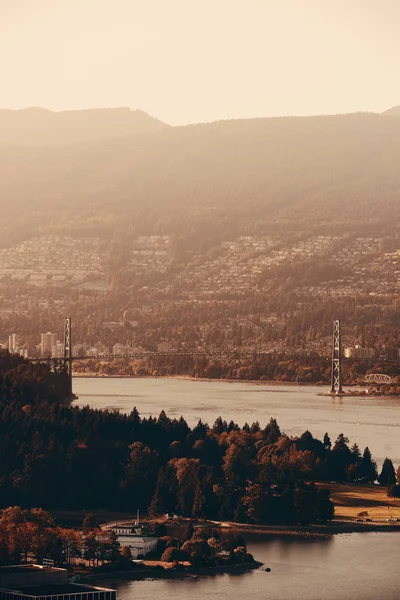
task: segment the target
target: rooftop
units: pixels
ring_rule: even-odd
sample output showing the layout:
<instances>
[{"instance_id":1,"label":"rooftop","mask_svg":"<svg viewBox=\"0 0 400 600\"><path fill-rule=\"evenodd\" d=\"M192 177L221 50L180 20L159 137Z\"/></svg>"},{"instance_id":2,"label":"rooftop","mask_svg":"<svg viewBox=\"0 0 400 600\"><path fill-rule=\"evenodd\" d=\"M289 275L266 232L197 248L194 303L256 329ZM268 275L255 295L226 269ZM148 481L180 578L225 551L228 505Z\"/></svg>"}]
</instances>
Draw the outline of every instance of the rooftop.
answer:
<instances>
[{"instance_id":1,"label":"rooftop","mask_svg":"<svg viewBox=\"0 0 400 600\"><path fill-rule=\"evenodd\" d=\"M26 564L28 565L2 566L0 568L0 576L1 574L10 573L30 573L33 571L37 570L41 570L44 568L40 565L32 564Z\"/></svg>"},{"instance_id":2,"label":"rooftop","mask_svg":"<svg viewBox=\"0 0 400 600\"><path fill-rule=\"evenodd\" d=\"M81 593L90 593L94 591L112 591L101 588L85 585L68 583L66 584L49 584L23 587L23 588L16 587L8 588L8 589L16 592L20 592L24 595L39 597L46 596L56 596Z\"/></svg>"}]
</instances>

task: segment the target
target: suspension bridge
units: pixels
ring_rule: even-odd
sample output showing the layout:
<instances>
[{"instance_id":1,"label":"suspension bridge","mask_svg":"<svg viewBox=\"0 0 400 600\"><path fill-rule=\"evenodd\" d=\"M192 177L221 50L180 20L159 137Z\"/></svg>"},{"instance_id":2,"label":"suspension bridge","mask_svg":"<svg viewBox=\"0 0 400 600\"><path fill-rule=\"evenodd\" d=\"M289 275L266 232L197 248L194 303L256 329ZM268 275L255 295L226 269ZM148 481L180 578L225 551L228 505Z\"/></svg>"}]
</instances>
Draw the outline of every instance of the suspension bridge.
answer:
<instances>
[{"instance_id":1,"label":"suspension bridge","mask_svg":"<svg viewBox=\"0 0 400 600\"><path fill-rule=\"evenodd\" d=\"M74 361L104 361L118 359L141 359L162 357L227 358L237 359L244 358L274 357L282 354L272 350L240 349L236 348L218 351L210 350L189 350L162 352L154 352L150 351L116 354L109 353L95 356L73 356L72 335L72 322L69 316L64 323L64 357L60 358L36 358L28 359L32 362L49 362L54 365L61 364L68 376L69 392L73 397L72 382L72 366ZM334 396L343 394L343 360L341 336L341 324L339 320L334 320L333 327L332 358L315 353L294 353L286 358L295 358L316 357L331 360L331 392ZM365 383L381 385L389 385L393 383L392 377L381 373L367 374L364 379ZM390 361L384 360L385 364L399 364L399 361ZM345 359L359 361L362 359Z\"/></svg>"}]
</instances>

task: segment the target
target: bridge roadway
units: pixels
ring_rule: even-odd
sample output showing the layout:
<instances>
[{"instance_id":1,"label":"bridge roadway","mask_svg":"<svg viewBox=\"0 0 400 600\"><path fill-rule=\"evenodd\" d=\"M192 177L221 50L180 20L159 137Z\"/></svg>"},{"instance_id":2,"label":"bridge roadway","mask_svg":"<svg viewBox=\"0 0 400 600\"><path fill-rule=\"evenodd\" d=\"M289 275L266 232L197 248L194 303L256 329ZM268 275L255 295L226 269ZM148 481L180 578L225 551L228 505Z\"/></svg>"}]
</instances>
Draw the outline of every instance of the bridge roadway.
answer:
<instances>
[{"instance_id":1,"label":"bridge roadway","mask_svg":"<svg viewBox=\"0 0 400 600\"><path fill-rule=\"evenodd\" d=\"M272 356L277 355L282 356L281 354L270 351L240 350L229 350L225 351L198 351L156 352L147 352L123 354L106 354L90 356L91 355L81 356L72 356L70 360L76 361L87 360L101 360L124 359L134 359L158 357L182 357L186 356L197 357L215 357L236 356L240 357L245 356ZM39 358L29 358L28 360L35 362L43 362L59 360L64 360L63 357L56 358L44 357Z\"/></svg>"},{"instance_id":2,"label":"bridge roadway","mask_svg":"<svg viewBox=\"0 0 400 600\"><path fill-rule=\"evenodd\" d=\"M282 360L309 359L317 358L331 361L331 357L325 355L314 353L295 353L284 353L271 350L260 351L256 350L229 349L224 351L199 351L195 350L189 351L153 352L149 351L147 352L120 354L106 354L91 356L73 356L67 360L76 361L82 361L93 360L97 361L119 359L140 359L162 357L202 357L206 358L219 357L230 357L238 359L242 357L276 357ZM382 357L380 357L374 360L375 364L382 364L400 366L400 360L388 360ZM39 358L28 358L32 362L49 362L64 361L63 357L56 358L44 357ZM352 363L369 362L369 359L353 358L346 358L342 357L343 362L348 363Z\"/></svg>"}]
</instances>

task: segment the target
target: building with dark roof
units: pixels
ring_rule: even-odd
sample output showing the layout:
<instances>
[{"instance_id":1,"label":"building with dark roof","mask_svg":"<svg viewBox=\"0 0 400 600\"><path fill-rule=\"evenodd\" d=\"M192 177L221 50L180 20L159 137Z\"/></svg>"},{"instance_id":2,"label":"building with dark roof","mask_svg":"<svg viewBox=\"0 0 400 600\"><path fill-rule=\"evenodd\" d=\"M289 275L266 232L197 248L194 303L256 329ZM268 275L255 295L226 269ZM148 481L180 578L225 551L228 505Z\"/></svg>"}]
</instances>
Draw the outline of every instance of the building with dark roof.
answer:
<instances>
[{"instance_id":1,"label":"building with dark roof","mask_svg":"<svg viewBox=\"0 0 400 600\"><path fill-rule=\"evenodd\" d=\"M4 567L0 567L0 600L116 600L116 592L115 590L76 583L70 583L68 579L68 571L65 569L29 564L31 565L19 565Z\"/></svg>"}]
</instances>

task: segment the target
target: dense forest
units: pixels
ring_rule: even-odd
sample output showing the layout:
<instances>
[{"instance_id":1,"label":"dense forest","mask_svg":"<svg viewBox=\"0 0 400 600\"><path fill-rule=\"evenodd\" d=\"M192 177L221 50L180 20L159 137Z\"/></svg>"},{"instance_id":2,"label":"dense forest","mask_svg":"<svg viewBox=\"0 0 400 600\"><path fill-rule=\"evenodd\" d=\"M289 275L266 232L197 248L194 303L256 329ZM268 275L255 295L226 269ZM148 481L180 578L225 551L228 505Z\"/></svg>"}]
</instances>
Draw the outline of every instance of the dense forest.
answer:
<instances>
[{"instance_id":1,"label":"dense forest","mask_svg":"<svg viewBox=\"0 0 400 600\"><path fill-rule=\"evenodd\" d=\"M46 509L67 508L85 509L104 508L131 511L139 509L155 515L173 512L189 517L235 520L246 522L282 522L307 523L330 520L333 516L333 507L327 489L318 489L318 481L376 481L377 470L368 448L362 452L342 434L333 442L326 433L323 440L316 439L307 431L296 439L283 434L275 420L271 419L265 424L246 424L241 428L220 418L211 426L200 421L192 430L183 418L170 420L163 411L157 418L141 418L134 406L129 415L69 406L65 398L65 381L63 373L50 373L48 367L32 364L3 352L0 356L0 502L3 507L18 505L24 507L40 506ZM397 479L386 466L380 481L383 485L394 485Z\"/></svg>"}]
</instances>

